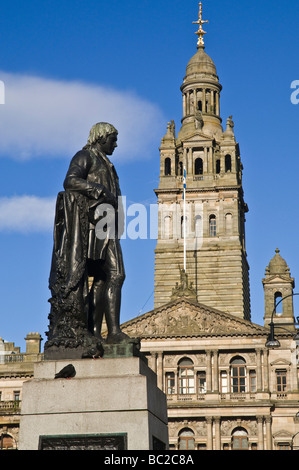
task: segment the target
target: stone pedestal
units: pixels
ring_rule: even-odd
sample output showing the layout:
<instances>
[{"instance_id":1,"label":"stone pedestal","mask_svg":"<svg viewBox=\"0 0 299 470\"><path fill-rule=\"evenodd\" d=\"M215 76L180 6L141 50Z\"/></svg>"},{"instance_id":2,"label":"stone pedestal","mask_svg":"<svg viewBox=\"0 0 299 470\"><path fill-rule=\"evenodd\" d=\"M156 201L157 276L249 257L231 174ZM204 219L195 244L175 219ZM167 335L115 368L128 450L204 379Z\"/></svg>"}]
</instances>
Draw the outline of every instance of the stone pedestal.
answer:
<instances>
[{"instance_id":1,"label":"stone pedestal","mask_svg":"<svg viewBox=\"0 0 299 470\"><path fill-rule=\"evenodd\" d=\"M156 386L156 376L140 357L114 357L99 359L65 360L47 361L35 364L34 379L24 383L21 413L19 450L53 449L150 450L168 448L168 435L166 395ZM75 377L68 379L54 377L58 372L70 363L75 367L76 373Z\"/></svg>"}]
</instances>

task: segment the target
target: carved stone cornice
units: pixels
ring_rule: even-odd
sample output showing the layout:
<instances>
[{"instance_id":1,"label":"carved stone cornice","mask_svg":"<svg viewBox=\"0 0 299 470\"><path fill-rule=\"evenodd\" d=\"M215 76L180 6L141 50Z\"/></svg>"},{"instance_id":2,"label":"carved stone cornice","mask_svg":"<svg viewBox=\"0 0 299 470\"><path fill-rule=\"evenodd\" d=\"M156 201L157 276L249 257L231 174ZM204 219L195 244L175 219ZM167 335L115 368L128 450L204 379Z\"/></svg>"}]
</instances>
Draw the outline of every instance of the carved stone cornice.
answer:
<instances>
[{"instance_id":1,"label":"carved stone cornice","mask_svg":"<svg viewBox=\"0 0 299 470\"><path fill-rule=\"evenodd\" d=\"M132 337L148 338L183 337L201 337L224 336L267 336L269 330L251 322L217 310L199 303L195 300L188 298L182 297L166 304L143 315L127 322L122 325L122 331Z\"/></svg>"}]
</instances>

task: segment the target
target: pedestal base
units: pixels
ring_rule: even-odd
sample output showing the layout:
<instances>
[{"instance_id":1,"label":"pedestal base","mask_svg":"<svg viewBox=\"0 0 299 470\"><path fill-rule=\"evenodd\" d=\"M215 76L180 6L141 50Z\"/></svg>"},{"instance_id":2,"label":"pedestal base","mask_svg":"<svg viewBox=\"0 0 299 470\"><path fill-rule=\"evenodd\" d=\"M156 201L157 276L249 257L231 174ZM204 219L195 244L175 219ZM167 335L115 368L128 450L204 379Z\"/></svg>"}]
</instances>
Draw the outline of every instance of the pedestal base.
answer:
<instances>
[{"instance_id":1,"label":"pedestal base","mask_svg":"<svg viewBox=\"0 0 299 470\"><path fill-rule=\"evenodd\" d=\"M148 450L168 448L167 406L165 394L156 386L156 376L140 357L119 357L118 358L47 361L35 364L34 379L24 383L21 413L19 446L19 450L57 449ZM61 378L55 379L55 375L70 362L75 367L76 375L70 379Z\"/></svg>"}]
</instances>

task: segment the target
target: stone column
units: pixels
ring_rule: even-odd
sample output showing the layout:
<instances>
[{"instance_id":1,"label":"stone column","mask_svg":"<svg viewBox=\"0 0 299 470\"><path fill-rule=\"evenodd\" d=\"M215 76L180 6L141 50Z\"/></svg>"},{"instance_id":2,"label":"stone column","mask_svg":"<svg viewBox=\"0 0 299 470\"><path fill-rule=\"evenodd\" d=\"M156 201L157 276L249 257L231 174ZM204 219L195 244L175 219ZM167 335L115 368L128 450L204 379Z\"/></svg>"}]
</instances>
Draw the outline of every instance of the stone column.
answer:
<instances>
[{"instance_id":1,"label":"stone column","mask_svg":"<svg viewBox=\"0 0 299 470\"><path fill-rule=\"evenodd\" d=\"M214 90L211 90L211 111L214 115L215 111L215 99L214 101L215 94Z\"/></svg>"},{"instance_id":2,"label":"stone column","mask_svg":"<svg viewBox=\"0 0 299 470\"><path fill-rule=\"evenodd\" d=\"M206 90L204 89L202 89L202 110L205 114L206 110Z\"/></svg>"},{"instance_id":3,"label":"stone column","mask_svg":"<svg viewBox=\"0 0 299 470\"><path fill-rule=\"evenodd\" d=\"M218 92L216 92L216 115L219 116L220 116L220 99L219 99L220 97Z\"/></svg>"},{"instance_id":4,"label":"stone column","mask_svg":"<svg viewBox=\"0 0 299 470\"><path fill-rule=\"evenodd\" d=\"M211 351L206 351L207 359L207 393L210 393L212 390L212 372L211 355Z\"/></svg>"},{"instance_id":5,"label":"stone column","mask_svg":"<svg viewBox=\"0 0 299 470\"><path fill-rule=\"evenodd\" d=\"M266 447L267 451L273 450L272 449L272 425L271 427L272 420L271 416L267 416L265 419L266 425Z\"/></svg>"},{"instance_id":6,"label":"stone column","mask_svg":"<svg viewBox=\"0 0 299 470\"><path fill-rule=\"evenodd\" d=\"M213 351L214 362L213 366L214 384L213 391L218 393L219 391L219 376L218 369L219 371L218 360L218 351L216 350Z\"/></svg>"},{"instance_id":7,"label":"stone column","mask_svg":"<svg viewBox=\"0 0 299 470\"><path fill-rule=\"evenodd\" d=\"M157 353L157 372L156 370L157 376L157 385L162 391L163 389L163 354L164 353L161 352Z\"/></svg>"},{"instance_id":8,"label":"stone column","mask_svg":"<svg viewBox=\"0 0 299 470\"><path fill-rule=\"evenodd\" d=\"M212 417L208 417L206 418L207 426L207 450L213 450L213 439L212 426L213 422Z\"/></svg>"},{"instance_id":9,"label":"stone column","mask_svg":"<svg viewBox=\"0 0 299 470\"><path fill-rule=\"evenodd\" d=\"M262 390L262 375L263 369L262 371L261 354L261 350L259 349L256 350L257 364L257 369L256 373L257 379L257 392L261 392Z\"/></svg>"},{"instance_id":10,"label":"stone column","mask_svg":"<svg viewBox=\"0 0 299 470\"><path fill-rule=\"evenodd\" d=\"M269 371L268 358L269 352L267 348L266 347L263 351L263 369L264 385L263 389L265 392L269 392Z\"/></svg>"},{"instance_id":11,"label":"stone column","mask_svg":"<svg viewBox=\"0 0 299 470\"><path fill-rule=\"evenodd\" d=\"M257 423L258 441L258 450L264 450L264 442L263 425L263 417L259 416L257 418Z\"/></svg>"},{"instance_id":12,"label":"stone column","mask_svg":"<svg viewBox=\"0 0 299 470\"><path fill-rule=\"evenodd\" d=\"M185 117L187 113L186 112L186 95L184 92L183 97L183 117Z\"/></svg>"},{"instance_id":13,"label":"stone column","mask_svg":"<svg viewBox=\"0 0 299 470\"><path fill-rule=\"evenodd\" d=\"M221 450L221 440L220 423L220 417L214 417L215 427L215 450Z\"/></svg>"},{"instance_id":14,"label":"stone column","mask_svg":"<svg viewBox=\"0 0 299 470\"><path fill-rule=\"evenodd\" d=\"M193 155L192 148L189 148L188 153L188 170L187 174L193 175Z\"/></svg>"},{"instance_id":15,"label":"stone column","mask_svg":"<svg viewBox=\"0 0 299 470\"><path fill-rule=\"evenodd\" d=\"M208 151L207 147L204 147L204 156L203 169L203 173L204 175L208 173L209 172L208 159Z\"/></svg>"}]
</instances>

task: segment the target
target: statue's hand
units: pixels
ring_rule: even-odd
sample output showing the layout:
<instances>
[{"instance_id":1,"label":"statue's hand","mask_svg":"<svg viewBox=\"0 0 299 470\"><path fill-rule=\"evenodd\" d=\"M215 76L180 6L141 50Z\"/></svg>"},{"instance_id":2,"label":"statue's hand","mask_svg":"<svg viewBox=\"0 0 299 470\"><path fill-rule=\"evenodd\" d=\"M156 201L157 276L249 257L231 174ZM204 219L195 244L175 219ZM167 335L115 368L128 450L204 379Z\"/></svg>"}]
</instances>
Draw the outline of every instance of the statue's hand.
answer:
<instances>
[{"instance_id":1,"label":"statue's hand","mask_svg":"<svg viewBox=\"0 0 299 470\"><path fill-rule=\"evenodd\" d=\"M117 199L109 190L105 189L104 194L104 202L111 205L115 208L117 207L118 201Z\"/></svg>"}]
</instances>

